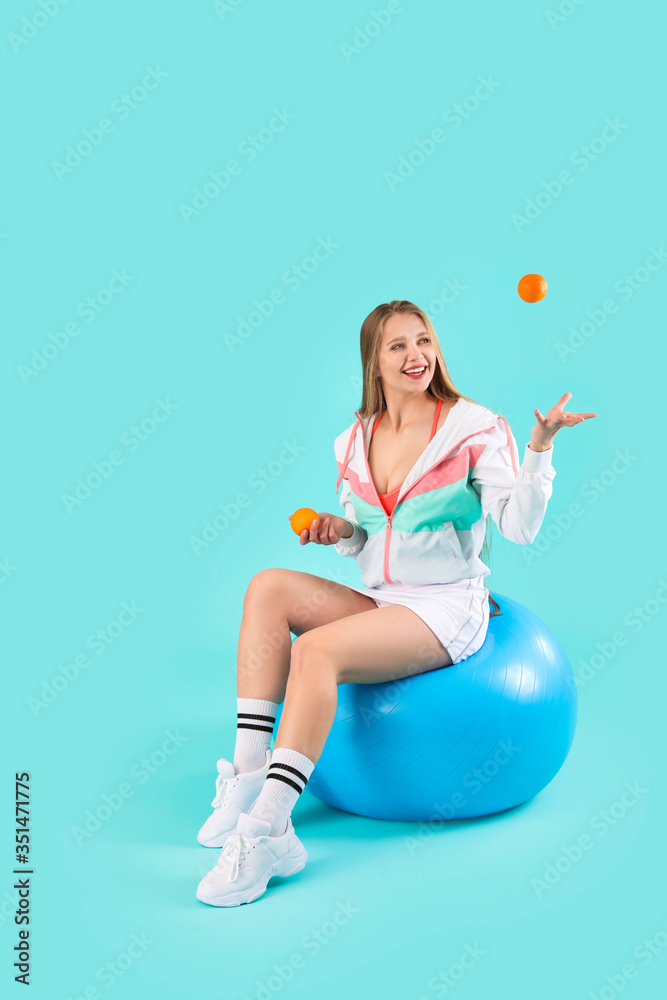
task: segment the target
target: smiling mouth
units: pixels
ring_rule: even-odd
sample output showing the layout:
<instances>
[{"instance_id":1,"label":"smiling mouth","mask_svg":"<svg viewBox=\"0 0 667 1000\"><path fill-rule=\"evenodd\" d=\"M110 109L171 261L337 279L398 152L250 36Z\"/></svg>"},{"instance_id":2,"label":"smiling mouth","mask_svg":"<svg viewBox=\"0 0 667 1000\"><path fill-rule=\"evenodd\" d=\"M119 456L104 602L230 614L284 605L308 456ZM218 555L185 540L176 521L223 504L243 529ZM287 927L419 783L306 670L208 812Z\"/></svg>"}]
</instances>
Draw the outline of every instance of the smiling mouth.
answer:
<instances>
[{"instance_id":1,"label":"smiling mouth","mask_svg":"<svg viewBox=\"0 0 667 1000\"><path fill-rule=\"evenodd\" d=\"M409 377L413 379L420 378L424 376L428 369L428 366L420 366L413 369L404 370L403 373Z\"/></svg>"}]
</instances>

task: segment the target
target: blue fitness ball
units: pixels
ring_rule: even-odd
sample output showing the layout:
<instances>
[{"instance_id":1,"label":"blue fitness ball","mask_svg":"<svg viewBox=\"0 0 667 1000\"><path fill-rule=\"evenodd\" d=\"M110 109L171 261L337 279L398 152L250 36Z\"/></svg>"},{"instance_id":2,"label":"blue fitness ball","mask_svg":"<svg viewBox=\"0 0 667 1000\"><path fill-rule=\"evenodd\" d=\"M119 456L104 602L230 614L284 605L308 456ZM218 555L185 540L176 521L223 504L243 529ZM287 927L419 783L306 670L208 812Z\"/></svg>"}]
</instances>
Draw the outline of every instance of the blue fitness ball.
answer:
<instances>
[{"instance_id":1,"label":"blue fitness ball","mask_svg":"<svg viewBox=\"0 0 667 1000\"><path fill-rule=\"evenodd\" d=\"M491 617L483 647L459 663L387 682L368 684L352 683L339 685L335 718L322 753L308 781L307 789L321 800L341 810L373 818L395 820L453 820L494 814L524 803L545 788L562 767L573 741L577 714L576 686L571 666L557 638L535 614L514 600L494 594L502 613Z\"/></svg>"}]
</instances>

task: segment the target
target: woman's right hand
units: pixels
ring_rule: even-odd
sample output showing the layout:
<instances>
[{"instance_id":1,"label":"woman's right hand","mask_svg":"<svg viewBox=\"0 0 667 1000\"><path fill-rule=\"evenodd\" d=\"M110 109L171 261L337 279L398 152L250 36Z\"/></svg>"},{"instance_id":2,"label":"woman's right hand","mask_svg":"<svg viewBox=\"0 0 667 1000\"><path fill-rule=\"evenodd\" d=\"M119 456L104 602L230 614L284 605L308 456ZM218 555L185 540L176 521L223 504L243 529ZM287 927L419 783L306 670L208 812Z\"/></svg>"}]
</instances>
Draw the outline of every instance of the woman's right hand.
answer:
<instances>
[{"instance_id":1,"label":"woman's right hand","mask_svg":"<svg viewBox=\"0 0 667 1000\"><path fill-rule=\"evenodd\" d=\"M346 526L350 524L345 518L325 512L318 512L318 519L314 519L309 529L304 529L299 536L299 541L303 546L309 542L326 545L330 545L338 543L343 535ZM352 532L346 536L351 537Z\"/></svg>"}]
</instances>

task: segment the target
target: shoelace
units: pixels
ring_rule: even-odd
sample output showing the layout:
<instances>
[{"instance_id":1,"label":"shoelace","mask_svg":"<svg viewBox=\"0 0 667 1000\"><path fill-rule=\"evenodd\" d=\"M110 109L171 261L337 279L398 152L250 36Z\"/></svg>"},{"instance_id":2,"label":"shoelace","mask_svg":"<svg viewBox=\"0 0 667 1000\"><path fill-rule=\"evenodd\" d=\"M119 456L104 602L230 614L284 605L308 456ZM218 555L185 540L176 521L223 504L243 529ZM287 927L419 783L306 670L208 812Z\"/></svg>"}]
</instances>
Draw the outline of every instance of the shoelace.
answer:
<instances>
[{"instance_id":1,"label":"shoelace","mask_svg":"<svg viewBox=\"0 0 667 1000\"><path fill-rule=\"evenodd\" d=\"M219 774L216 780L216 793L211 805L215 808L223 805L228 793L238 776L237 775L227 778L223 778Z\"/></svg>"},{"instance_id":2,"label":"shoelace","mask_svg":"<svg viewBox=\"0 0 667 1000\"><path fill-rule=\"evenodd\" d=\"M258 837L250 838L237 831L230 836L222 849L220 857L216 867L224 868L223 860L231 863L232 869L229 878L230 881L235 881L238 875L240 861L254 845L254 842L260 841L262 837Z\"/></svg>"}]
</instances>

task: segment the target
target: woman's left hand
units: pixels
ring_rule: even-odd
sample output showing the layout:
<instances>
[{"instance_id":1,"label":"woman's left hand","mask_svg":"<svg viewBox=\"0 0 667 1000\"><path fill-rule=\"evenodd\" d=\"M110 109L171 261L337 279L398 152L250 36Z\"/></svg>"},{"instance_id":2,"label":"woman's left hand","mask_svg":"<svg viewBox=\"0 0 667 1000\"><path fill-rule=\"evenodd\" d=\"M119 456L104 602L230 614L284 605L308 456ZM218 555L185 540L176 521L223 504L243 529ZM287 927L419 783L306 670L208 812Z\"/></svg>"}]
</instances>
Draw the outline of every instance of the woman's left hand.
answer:
<instances>
[{"instance_id":1,"label":"woman's left hand","mask_svg":"<svg viewBox=\"0 0 667 1000\"><path fill-rule=\"evenodd\" d=\"M597 413L572 413L564 412L563 407L573 395L566 392L544 417L539 410L535 408L536 423L532 430L530 444L531 450L542 451L550 447L557 432L564 426L572 426L592 417L596 417Z\"/></svg>"}]
</instances>

